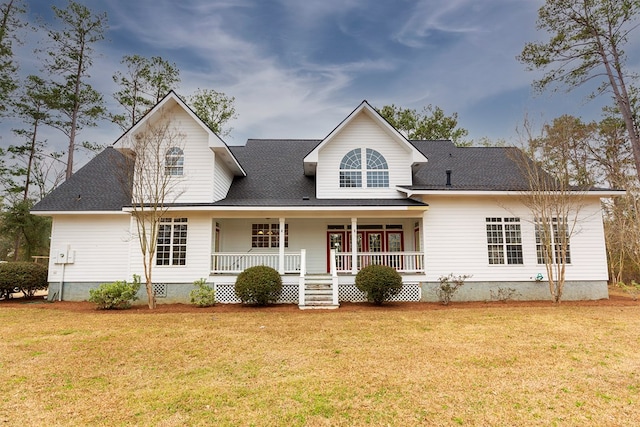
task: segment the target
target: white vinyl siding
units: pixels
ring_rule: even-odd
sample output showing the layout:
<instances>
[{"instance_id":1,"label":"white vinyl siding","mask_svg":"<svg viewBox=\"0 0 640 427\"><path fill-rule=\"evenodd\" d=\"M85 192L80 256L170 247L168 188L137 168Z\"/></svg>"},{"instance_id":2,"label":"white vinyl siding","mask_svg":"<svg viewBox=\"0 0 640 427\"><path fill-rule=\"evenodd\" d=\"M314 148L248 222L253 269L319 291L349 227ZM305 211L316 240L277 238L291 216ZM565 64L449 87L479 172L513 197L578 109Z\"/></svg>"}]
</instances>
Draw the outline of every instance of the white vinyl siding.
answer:
<instances>
[{"instance_id":1,"label":"white vinyl siding","mask_svg":"<svg viewBox=\"0 0 640 427\"><path fill-rule=\"evenodd\" d=\"M213 182L214 188L213 201L215 202L224 199L227 195L234 177L232 173L224 163L216 158L215 165Z\"/></svg>"},{"instance_id":2,"label":"white vinyl siding","mask_svg":"<svg viewBox=\"0 0 640 427\"><path fill-rule=\"evenodd\" d=\"M539 272L546 276L545 267L537 264L535 233L532 214L513 198L493 198L438 196L430 196L425 199L431 207L426 213L425 231L427 240L426 255L426 268L428 281L437 281L439 276L451 273L474 275L467 281L532 281ZM594 197L582 210L578 231L573 237L571 243L571 265L567 266L566 280L607 280L608 276L600 202ZM518 216L521 221L523 264L501 265L489 264L487 256L487 244L486 217L512 217Z\"/></svg>"},{"instance_id":3,"label":"white vinyl siding","mask_svg":"<svg viewBox=\"0 0 640 427\"><path fill-rule=\"evenodd\" d=\"M212 222L209 214L192 214L186 215L182 213L173 215L174 217L187 218L188 227L185 265L157 266L154 261L152 278L155 283L191 283L200 278L209 276L212 242ZM144 271L139 243L136 236L130 243L131 259L130 275L138 274L144 277Z\"/></svg>"},{"instance_id":4,"label":"white vinyl siding","mask_svg":"<svg viewBox=\"0 0 640 427\"><path fill-rule=\"evenodd\" d=\"M182 163L179 170L170 168L166 171L171 173L169 186L170 190L165 198L165 203L203 203L212 202L214 198L214 153L209 147L209 135L203 127L178 105L174 105L166 115L172 119L167 131L173 135L173 139L166 152L162 154L163 167L162 174L164 174L168 150L182 150ZM126 147L128 142L124 139L120 144Z\"/></svg>"},{"instance_id":5,"label":"white vinyl siding","mask_svg":"<svg viewBox=\"0 0 640 427\"><path fill-rule=\"evenodd\" d=\"M411 154L406 146L400 144L366 114L362 113L354 119L332 139L330 143L321 149L319 153L316 175L317 198L404 198L394 186L411 184ZM340 164L345 155L352 150L361 148L362 162L366 164L366 148L373 149L380 153L386 161L389 169L388 188L372 187L363 186L359 188L340 188ZM363 176L363 182L367 177Z\"/></svg>"},{"instance_id":6,"label":"white vinyl siding","mask_svg":"<svg viewBox=\"0 0 640 427\"><path fill-rule=\"evenodd\" d=\"M208 133L180 107L176 106L171 110L172 121L178 132L184 135L183 147L184 157L183 175L177 178L177 197L174 201L178 203L190 203L209 202L213 200L214 186L214 154L208 146Z\"/></svg>"},{"instance_id":7,"label":"white vinyl siding","mask_svg":"<svg viewBox=\"0 0 640 427\"><path fill-rule=\"evenodd\" d=\"M129 241L131 240L129 215L119 214L112 215L57 215L53 217L49 271L49 281L56 283L62 279L63 266L55 263L55 256L58 250L68 248L73 252L75 259L73 263L64 265L64 282L106 282L129 279Z\"/></svg>"}]
</instances>

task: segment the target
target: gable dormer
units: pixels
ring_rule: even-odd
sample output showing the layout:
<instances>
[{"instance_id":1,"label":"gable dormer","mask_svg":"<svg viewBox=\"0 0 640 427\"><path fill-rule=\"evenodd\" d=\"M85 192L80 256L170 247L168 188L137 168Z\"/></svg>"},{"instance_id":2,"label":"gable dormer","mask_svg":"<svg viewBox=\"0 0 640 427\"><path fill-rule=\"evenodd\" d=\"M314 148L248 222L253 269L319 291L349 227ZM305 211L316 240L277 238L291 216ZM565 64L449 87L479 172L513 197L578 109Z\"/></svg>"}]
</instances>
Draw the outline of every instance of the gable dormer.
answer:
<instances>
[{"instance_id":1,"label":"gable dormer","mask_svg":"<svg viewBox=\"0 0 640 427\"><path fill-rule=\"evenodd\" d=\"M204 123L176 93L171 91L114 143L114 148L135 150L136 142L146 137L153 141L148 145L149 149L162 151L152 155L164 163L164 173L171 176L174 194L168 195L171 201L177 203L209 203L217 201L226 196L234 176L246 176L245 172L224 141Z\"/></svg>"},{"instance_id":2,"label":"gable dormer","mask_svg":"<svg viewBox=\"0 0 640 427\"><path fill-rule=\"evenodd\" d=\"M367 101L364 101L304 158L304 175L316 177L316 195L318 199L343 198L361 198L366 199L377 198L404 198L404 195L396 190L396 186L412 184L412 169L427 162L426 157L421 153L400 133L387 122Z\"/></svg>"}]
</instances>

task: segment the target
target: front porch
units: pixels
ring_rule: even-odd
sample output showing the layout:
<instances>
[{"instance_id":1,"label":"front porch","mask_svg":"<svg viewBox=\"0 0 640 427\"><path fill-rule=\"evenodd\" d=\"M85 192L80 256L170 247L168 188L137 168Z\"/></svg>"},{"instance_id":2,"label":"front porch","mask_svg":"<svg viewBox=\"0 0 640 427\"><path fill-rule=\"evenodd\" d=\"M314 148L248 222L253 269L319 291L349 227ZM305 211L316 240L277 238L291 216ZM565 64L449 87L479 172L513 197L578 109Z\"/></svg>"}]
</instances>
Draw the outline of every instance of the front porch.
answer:
<instances>
[{"instance_id":1,"label":"front porch","mask_svg":"<svg viewBox=\"0 0 640 427\"><path fill-rule=\"evenodd\" d=\"M394 300L401 301L421 301L421 289L420 282L424 280L424 254L420 252L359 252L343 253L331 248L329 258L329 272L324 274L308 274L307 269L307 251L302 249L298 252L270 253L212 253L211 258L211 275L216 291L216 299L222 303L237 303L241 301L235 296L234 285L236 276L247 268L259 265L265 265L273 268L281 274L283 281L283 291L279 303L297 303L301 309L330 308L337 308L340 302L357 302L366 301L365 295L355 286L355 277L360 269L371 264L387 265L396 269L403 276L403 290Z\"/></svg>"},{"instance_id":2,"label":"front porch","mask_svg":"<svg viewBox=\"0 0 640 427\"><path fill-rule=\"evenodd\" d=\"M283 280L283 290L281 302L298 303L301 308L335 308L342 301L365 301L364 295L355 287L355 277L362 267L374 264L391 266L401 274L405 288L397 299L404 301L419 301L421 296L420 284L426 280L424 246L424 209L412 210L403 207L398 211L390 208L386 211L377 209L359 213L347 211L341 214L329 210L320 217L310 217L309 212L289 212L287 217L280 211L276 217L255 218L251 214L244 217L220 217L212 219L212 250L209 262L210 281L216 286L218 301L225 303L237 303L233 288L237 275L250 267L261 265L269 266L279 272Z\"/></svg>"}]
</instances>

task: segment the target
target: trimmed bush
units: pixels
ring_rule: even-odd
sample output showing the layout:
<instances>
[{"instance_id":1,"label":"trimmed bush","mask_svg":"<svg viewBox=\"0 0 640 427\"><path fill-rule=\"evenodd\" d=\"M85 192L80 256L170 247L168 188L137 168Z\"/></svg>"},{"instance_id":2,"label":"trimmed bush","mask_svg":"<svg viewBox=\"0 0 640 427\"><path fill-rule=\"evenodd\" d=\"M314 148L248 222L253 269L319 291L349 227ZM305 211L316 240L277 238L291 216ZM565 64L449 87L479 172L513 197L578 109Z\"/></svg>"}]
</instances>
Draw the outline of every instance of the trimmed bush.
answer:
<instances>
[{"instance_id":1,"label":"trimmed bush","mask_svg":"<svg viewBox=\"0 0 640 427\"><path fill-rule=\"evenodd\" d=\"M368 301L373 303L379 305L389 300L400 293L402 288L402 277L394 268L382 265L370 265L361 269L356 276L355 280L355 284L358 289L364 293Z\"/></svg>"},{"instance_id":2,"label":"trimmed bush","mask_svg":"<svg viewBox=\"0 0 640 427\"><path fill-rule=\"evenodd\" d=\"M31 262L4 262L0 264L0 295L7 297L17 289L23 293L26 298L32 298L37 290L44 290L48 288L48 284L47 280L48 270L45 266Z\"/></svg>"},{"instance_id":3,"label":"trimmed bush","mask_svg":"<svg viewBox=\"0 0 640 427\"><path fill-rule=\"evenodd\" d=\"M209 307L215 305L216 302L215 297L215 289L207 285L206 279L202 278L195 281L194 282L195 289L191 290L190 297L191 303L200 307Z\"/></svg>"},{"instance_id":4,"label":"trimmed bush","mask_svg":"<svg viewBox=\"0 0 640 427\"><path fill-rule=\"evenodd\" d=\"M235 284L235 294L241 300L243 304L250 303L248 304L265 305L277 302L282 292L282 280L279 273L273 268L266 266L255 266L245 269L237 278Z\"/></svg>"},{"instance_id":5,"label":"trimmed bush","mask_svg":"<svg viewBox=\"0 0 640 427\"><path fill-rule=\"evenodd\" d=\"M132 284L125 281L118 281L111 283L100 284L99 288L89 290L90 297L89 301L97 304L99 309L126 309L131 307L131 303L138 299L137 294L141 285L140 280L140 276L134 275Z\"/></svg>"},{"instance_id":6,"label":"trimmed bush","mask_svg":"<svg viewBox=\"0 0 640 427\"><path fill-rule=\"evenodd\" d=\"M435 291L440 301L444 305L448 305L451 301L453 297L460 287L464 285L465 280L473 276L470 275L457 275L457 276L452 273L446 276L440 276L439 279L440 284L436 287Z\"/></svg>"}]
</instances>

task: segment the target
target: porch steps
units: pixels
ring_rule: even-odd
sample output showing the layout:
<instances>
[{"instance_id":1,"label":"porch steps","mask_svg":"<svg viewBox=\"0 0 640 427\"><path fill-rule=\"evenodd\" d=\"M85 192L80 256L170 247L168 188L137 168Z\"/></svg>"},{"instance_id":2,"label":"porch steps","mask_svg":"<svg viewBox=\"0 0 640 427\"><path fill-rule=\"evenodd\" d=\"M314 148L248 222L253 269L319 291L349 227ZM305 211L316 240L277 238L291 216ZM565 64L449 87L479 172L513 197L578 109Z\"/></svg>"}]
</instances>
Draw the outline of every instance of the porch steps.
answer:
<instances>
[{"instance_id":1,"label":"porch steps","mask_svg":"<svg viewBox=\"0 0 640 427\"><path fill-rule=\"evenodd\" d=\"M318 276L307 276L305 282L305 286L304 305L299 306L300 309L334 309L339 307L333 304L332 284L332 280L330 276L320 275Z\"/></svg>"}]
</instances>

